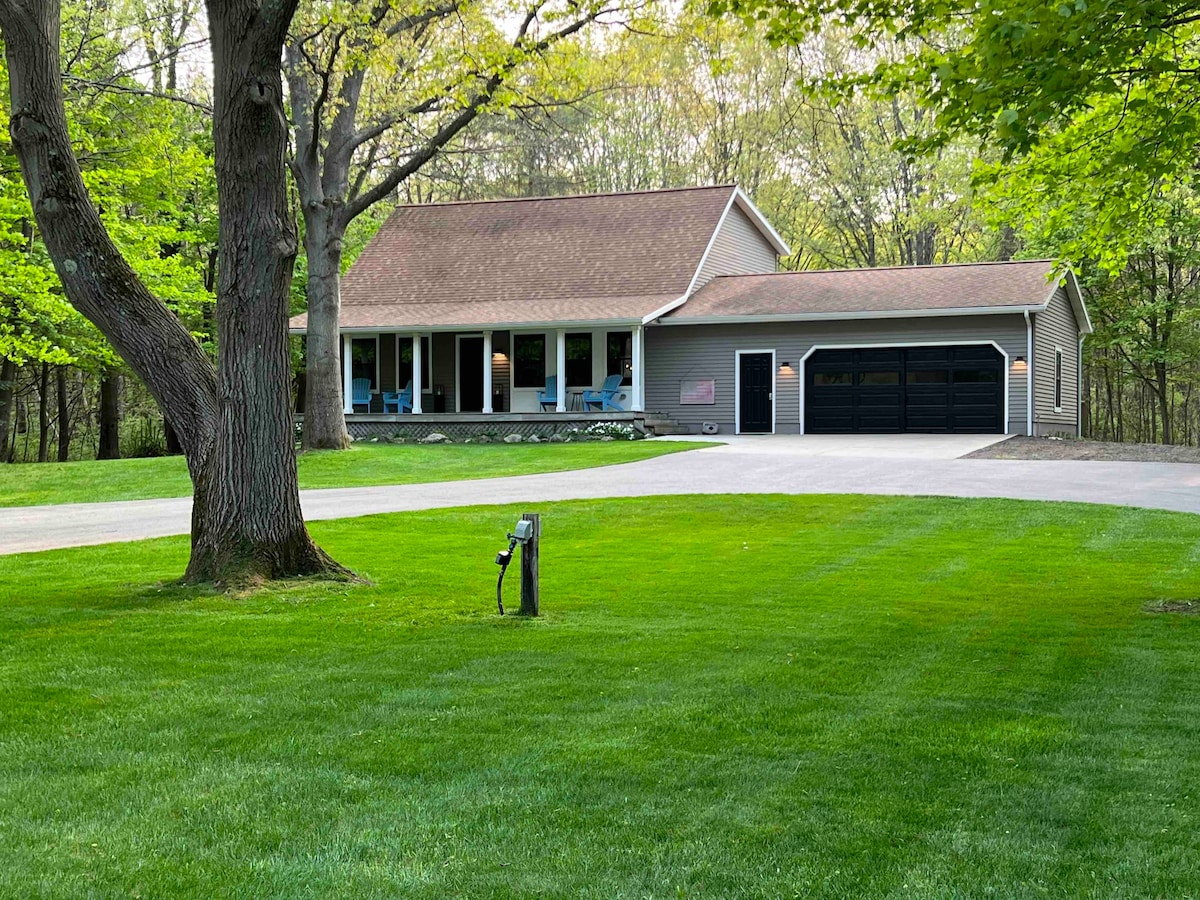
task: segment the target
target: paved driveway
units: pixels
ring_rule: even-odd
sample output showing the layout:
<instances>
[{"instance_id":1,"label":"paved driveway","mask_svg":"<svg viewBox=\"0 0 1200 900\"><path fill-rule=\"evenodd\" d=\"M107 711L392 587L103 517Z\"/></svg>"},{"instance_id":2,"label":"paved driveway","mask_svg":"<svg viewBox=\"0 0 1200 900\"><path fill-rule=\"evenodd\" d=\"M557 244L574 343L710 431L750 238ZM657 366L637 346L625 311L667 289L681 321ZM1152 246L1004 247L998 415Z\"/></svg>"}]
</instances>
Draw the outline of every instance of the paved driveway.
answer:
<instances>
[{"instance_id":1,"label":"paved driveway","mask_svg":"<svg viewBox=\"0 0 1200 900\"><path fill-rule=\"evenodd\" d=\"M1200 513L1200 465L1157 463L951 459L880 451L874 456L840 456L781 452L786 443L769 438L743 441L599 469L459 482L303 491L302 504L309 520L480 504L537 503L572 499L698 493L858 493L900 495L929 495L1075 501L1136 506ZM186 533L189 525L190 499L170 499L3 509L0 513L0 554L129 540Z\"/></svg>"}]
</instances>

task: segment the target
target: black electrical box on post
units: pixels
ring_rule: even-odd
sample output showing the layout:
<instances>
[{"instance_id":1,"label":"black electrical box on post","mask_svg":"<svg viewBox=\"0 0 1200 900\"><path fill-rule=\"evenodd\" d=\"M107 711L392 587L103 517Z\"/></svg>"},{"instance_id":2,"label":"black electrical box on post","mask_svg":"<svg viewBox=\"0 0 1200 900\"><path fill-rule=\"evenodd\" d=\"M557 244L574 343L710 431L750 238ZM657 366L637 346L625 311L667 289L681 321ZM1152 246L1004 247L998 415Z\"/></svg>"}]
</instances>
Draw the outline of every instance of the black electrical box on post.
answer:
<instances>
[{"instance_id":1,"label":"black electrical box on post","mask_svg":"<svg viewBox=\"0 0 1200 900\"><path fill-rule=\"evenodd\" d=\"M532 525L530 537L521 543L521 592L520 615L538 616L540 603L538 565L540 534L540 518L538 514L523 514L522 521L529 521Z\"/></svg>"}]
</instances>

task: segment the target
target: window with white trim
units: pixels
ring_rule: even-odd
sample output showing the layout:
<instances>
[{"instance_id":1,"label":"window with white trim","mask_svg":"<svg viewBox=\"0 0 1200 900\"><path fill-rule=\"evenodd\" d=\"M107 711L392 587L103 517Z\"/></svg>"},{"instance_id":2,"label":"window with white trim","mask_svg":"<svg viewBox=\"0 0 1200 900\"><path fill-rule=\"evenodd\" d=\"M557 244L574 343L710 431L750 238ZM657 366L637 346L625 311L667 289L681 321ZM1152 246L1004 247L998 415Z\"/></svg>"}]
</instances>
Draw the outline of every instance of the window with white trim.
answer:
<instances>
[{"instance_id":1,"label":"window with white trim","mask_svg":"<svg viewBox=\"0 0 1200 900\"><path fill-rule=\"evenodd\" d=\"M1056 346L1055 353L1054 384L1054 408L1056 412L1062 412L1063 378L1063 349Z\"/></svg>"}]
</instances>

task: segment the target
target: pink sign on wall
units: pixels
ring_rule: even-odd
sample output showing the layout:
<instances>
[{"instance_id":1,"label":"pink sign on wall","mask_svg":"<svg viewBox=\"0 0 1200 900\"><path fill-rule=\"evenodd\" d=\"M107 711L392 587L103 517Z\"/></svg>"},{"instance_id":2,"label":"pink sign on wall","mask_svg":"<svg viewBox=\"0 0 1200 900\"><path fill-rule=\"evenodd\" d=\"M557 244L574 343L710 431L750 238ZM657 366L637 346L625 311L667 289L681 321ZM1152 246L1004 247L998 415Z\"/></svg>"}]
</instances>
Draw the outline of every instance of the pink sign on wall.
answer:
<instances>
[{"instance_id":1,"label":"pink sign on wall","mask_svg":"<svg viewBox=\"0 0 1200 900\"><path fill-rule=\"evenodd\" d=\"M715 405L715 380L711 379L680 382L680 405Z\"/></svg>"}]
</instances>

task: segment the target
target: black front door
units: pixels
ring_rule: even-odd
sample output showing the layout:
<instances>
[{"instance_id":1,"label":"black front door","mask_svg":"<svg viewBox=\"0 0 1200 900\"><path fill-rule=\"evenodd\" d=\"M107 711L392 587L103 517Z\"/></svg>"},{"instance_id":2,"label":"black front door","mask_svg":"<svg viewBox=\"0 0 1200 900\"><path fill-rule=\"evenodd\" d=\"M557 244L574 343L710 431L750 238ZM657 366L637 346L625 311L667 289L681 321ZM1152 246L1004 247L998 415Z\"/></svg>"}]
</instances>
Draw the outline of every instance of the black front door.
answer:
<instances>
[{"instance_id":1,"label":"black front door","mask_svg":"<svg viewBox=\"0 0 1200 900\"><path fill-rule=\"evenodd\" d=\"M458 352L458 391L459 403L458 412L480 412L483 408L483 337L465 337L459 339Z\"/></svg>"},{"instance_id":2,"label":"black front door","mask_svg":"<svg viewBox=\"0 0 1200 900\"><path fill-rule=\"evenodd\" d=\"M773 429L773 353L744 353L739 355L739 414L738 429L740 433L770 433Z\"/></svg>"}]
</instances>

